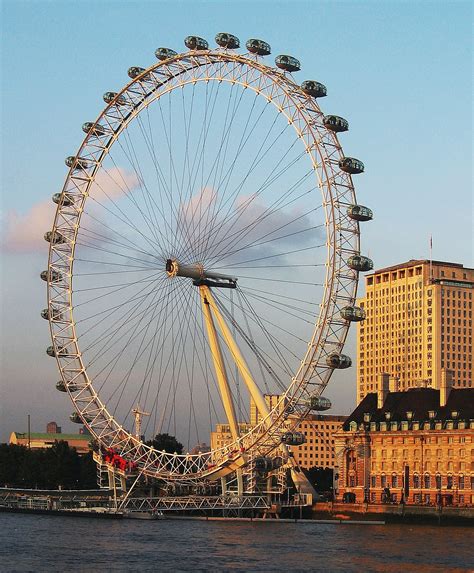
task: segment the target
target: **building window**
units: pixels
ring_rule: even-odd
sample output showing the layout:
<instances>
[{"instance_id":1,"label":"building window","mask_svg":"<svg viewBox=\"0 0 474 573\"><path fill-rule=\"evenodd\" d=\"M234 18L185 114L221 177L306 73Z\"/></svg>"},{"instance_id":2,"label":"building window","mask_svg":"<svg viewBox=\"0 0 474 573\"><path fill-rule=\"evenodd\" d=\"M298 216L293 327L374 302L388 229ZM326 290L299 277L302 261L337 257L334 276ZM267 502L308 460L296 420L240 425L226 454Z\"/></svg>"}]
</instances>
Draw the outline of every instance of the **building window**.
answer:
<instances>
[{"instance_id":1,"label":"building window","mask_svg":"<svg viewBox=\"0 0 474 573\"><path fill-rule=\"evenodd\" d=\"M441 483L442 483L441 479L441 475L437 474L435 479L436 483L436 487L437 489L441 489Z\"/></svg>"},{"instance_id":2,"label":"building window","mask_svg":"<svg viewBox=\"0 0 474 573\"><path fill-rule=\"evenodd\" d=\"M394 474L392 476L391 484L392 488L394 488L398 487L398 476Z\"/></svg>"},{"instance_id":3,"label":"building window","mask_svg":"<svg viewBox=\"0 0 474 573\"><path fill-rule=\"evenodd\" d=\"M429 474L425 474L424 477L424 488L426 489L430 489L431 485L431 481L430 476Z\"/></svg>"},{"instance_id":4,"label":"building window","mask_svg":"<svg viewBox=\"0 0 474 573\"><path fill-rule=\"evenodd\" d=\"M463 490L465 486L465 480L464 475L459 475L458 482L458 488L459 490Z\"/></svg>"},{"instance_id":5,"label":"building window","mask_svg":"<svg viewBox=\"0 0 474 573\"><path fill-rule=\"evenodd\" d=\"M386 475L382 474L381 477L381 487L384 488L387 486L387 480Z\"/></svg>"},{"instance_id":6,"label":"building window","mask_svg":"<svg viewBox=\"0 0 474 573\"><path fill-rule=\"evenodd\" d=\"M420 482L419 475L415 474L413 476L413 487L417 489L420 487Z\"/></svg>"}]
</instances>

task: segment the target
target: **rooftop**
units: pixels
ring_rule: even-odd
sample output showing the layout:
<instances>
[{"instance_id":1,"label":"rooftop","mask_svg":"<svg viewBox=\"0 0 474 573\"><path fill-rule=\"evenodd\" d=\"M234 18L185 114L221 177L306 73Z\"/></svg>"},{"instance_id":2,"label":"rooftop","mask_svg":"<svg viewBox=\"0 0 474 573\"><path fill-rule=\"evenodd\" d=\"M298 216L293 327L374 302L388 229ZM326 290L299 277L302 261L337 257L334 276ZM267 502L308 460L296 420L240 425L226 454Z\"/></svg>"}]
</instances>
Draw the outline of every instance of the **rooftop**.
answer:
<instances>
[{"instance_id":1,"label":"rooftop","mask_svg":"<svg viewBox=\"0 0 474 573\"><path fill-rule=\"evenodd\" d=\"M429 265L430 263L434 266L444 266L454 268L470 270L474 270L459 263L441 261L425 259L412 259L410 261L375 270L371 273L364 276L366 277L371 276L382 273L389 272L395 270L417 266L422 265Z\"/></svg>"},{"instance_id":2,"label":"rooftop","mask_svg":"<svg viewBox=\"0 0 474 573\"><path fill-rule=\"evenodd\" d=\"M30 439L49 441L64 441L75 440L88 441L92 440L92 436L87 434L74 434L52 433L39 433L31 432L29 435ZM18 439L28 439L28 432L12 432L16 437Z\"/></svg>"},{"instance_id":3,"label":"rooftop","mask_svg":"<svg viewBox=\"0 0 474 573\"><path fill-rule=\"evenodd\" d=\"M452 412L458 412L458 419L465 420L474 419L474 388L452 388L445 406L440 407L440 391L428 388L415 388L405 391L389 392L381 409L377 408L377 393L368 393L347 419L343 427L347 432L350 422L354 421L359 424L363 422L365 413L371 413L371 422L387 421L386 413L390 412L390 421L407 421L407 412L413 412L412 420L417 421L430 420L429 411L435 411L434 419L439 421L452 420Z\"/></svg>"}]
</instances>

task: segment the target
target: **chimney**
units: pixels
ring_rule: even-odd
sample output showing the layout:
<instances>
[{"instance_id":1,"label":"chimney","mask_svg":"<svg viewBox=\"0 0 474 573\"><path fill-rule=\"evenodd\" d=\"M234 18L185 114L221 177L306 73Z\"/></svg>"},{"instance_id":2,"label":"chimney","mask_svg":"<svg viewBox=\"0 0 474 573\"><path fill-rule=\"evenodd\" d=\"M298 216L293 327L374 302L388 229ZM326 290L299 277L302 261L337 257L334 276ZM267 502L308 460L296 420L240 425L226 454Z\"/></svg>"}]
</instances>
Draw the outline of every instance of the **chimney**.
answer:
<instances>
[{"instance_id":1,"label":"chimney","mask_svg":"<svg viewBox=\"0 0 474 573\"><path fill-rule=\"evenodd\" d=\"M386 398L389 391L389 378L390 378L388 373L382 373L378 375L378 381L377 385L378 391L377 408L380 409L382 408Z\"/></svg>"},{"instance_id":2,"label":"chimney","mask_svg":"<svg viewBox=\"0 0 474 573\"><path fill-rule=\"evenodd\" d=\"M399 380L397 377L391 376L389 378L389 392L397 392L398 390L398 386Z\"/></svg>"},{"instance_id":3,"label":"chimney","mask_svg":"<svg viewBox=\"0 0 474 573\"><path fill-rule=\"evenodd\" d=\"M443 368L441 371L440 396L440 408L446 405L451 390L453 386L453 371Z\"/></svg>"}]
</instances>

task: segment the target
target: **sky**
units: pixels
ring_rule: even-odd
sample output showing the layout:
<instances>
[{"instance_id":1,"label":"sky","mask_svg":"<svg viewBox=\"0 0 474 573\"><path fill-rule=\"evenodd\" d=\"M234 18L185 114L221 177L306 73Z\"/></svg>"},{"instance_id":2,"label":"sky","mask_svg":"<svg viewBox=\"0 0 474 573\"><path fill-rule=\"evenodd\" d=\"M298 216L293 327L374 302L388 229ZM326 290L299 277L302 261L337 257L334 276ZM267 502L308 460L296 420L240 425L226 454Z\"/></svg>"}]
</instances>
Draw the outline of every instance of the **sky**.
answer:
<instances>
[{"instance_id":1,"label":"sky","mask_svg":"<svg viewBox=\"0 0 474 573\"><path fill-rule=\"evenodd\" d=\"M302 61L297 80L316 79L328 86L328 96L321 104L324 111L348 118L351 130L339 138L346 154L363 159L367 171L356 180L357 201L372 208L376 218L362 228L362 252L372 257L376 269L415 258L429 258L429 243L432 236L433 258L473 266L472 117L472 6L470 2L320 2L236 1L230 2L56 1L2 1L1 126L1 219L2 223L1 284L0 442L6 441L11 431L25 431L27 415L31 414L33 430L42 431L48 421L55 420L66 430L74 429L67 420L72 408L66 397L55 390L56 364L44 354L50 340L47 325L38 313L46 302L45 284L38 278L47 261L47 245L41 237L51 226L54 212L50 196L61 190L67 171L63 158L74 153L82 140L81 124L96 117L103 107L102 93L119 88L128 81L126 70L133 65L146 67L155 61L154 50L163 45L182 52L184 36L195 34L212 41L218 31L232 32L244 43L247 38L260 37L272 45L272 54L289 53ZM334 376L326 394L334 401L333 413L349 413L355 402L355 369ZM355 356L355 327L349 338L347 353Z\"/></svg>"}]
</instances>

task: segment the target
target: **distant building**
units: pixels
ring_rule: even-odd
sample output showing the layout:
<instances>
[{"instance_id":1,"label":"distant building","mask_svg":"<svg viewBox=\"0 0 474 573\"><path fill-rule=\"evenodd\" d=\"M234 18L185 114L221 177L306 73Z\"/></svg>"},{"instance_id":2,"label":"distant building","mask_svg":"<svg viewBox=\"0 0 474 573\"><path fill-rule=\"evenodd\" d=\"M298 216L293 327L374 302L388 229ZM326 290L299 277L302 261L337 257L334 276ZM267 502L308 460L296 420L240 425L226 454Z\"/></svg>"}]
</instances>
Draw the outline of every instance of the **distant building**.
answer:
<instances>
[{"instance_id":1,"label":"distant building","mask_svg":"<svg viewBox=\"0 0 474 573\"><path fill-rule=\"evenodd\" d=\"M390 391L388 375L380 375L378 393L368 393L335 436L336 457L337 461L335 488L337 500L377 503L398 503L436 505L474 505L474 388L453 388L453 375L448 371L442 370L439 388L414 388L407 391Z\"/></svg>"},{"instance_id":2,"label":"distant building","mask_svg":"<svg viewBox=\"0 0 474 573\"><path fill-rule=\"evenodd\" d=\"M210 446L203 442L197 444L191 449L189 453L193 455L201 453L206 453L210 451Z\"/></svg>"},{"instance_id":3,"label":"distant building","mask_svg":"<svg viewBox=\"0 0 474 573\"><path fill-rule=\"evenodd\" d=\"M290 449L298 466L308 469L314 467L333 468L335 463L334 440L333 434L342 426L347 417L332 415L319 415L315 414L300 422L294 430L303 433L306 440L302 446L291 446ZM217 424L215 431L211 433L211 449L215 449L226 445L232 441L229 424ZM250 424L239 424L240 433L246 433L260 421L260 416L252 399L250 405ZM263 395L270 410L276 407L280 399L280 395ZM292 426L291 416L287 421L288 427Z\"/></svg>"},{"instance_id":4,"label":"distant building","mask_svg":"<svg viewBox=\"0 0 474 573\"><path fill-rule=\"evenodd\" d=\"M335 448L334 433L340 429L348 416L328 415L324 415L311 415L303 421L298 424L296 431L301 432L305 435L306 441L303 445L290 447L295 460L300 467L308 469L313 467L334 468L336 459L335 456Z\"/></svg>"},{"instance_id":5,"label":"distant building","mask_svg":"<svg viewBox=\"0 0 474 573\"><path fill-rule=\"evenodd\" d=\"M215 431L211 432L210 439L210 444L211 450L218 449L227 445L232 442L232 437L229 424L223 424L217 423ZM237 426L239 426L239 432L242 434L249 432L252 427L251 424L241 423Z\"/></svg>"},{"instance_id":6,"label":"distant building","mask_svg":"<svg viewBox=\"0 0 474 573\"><path fill-rule=\"evenodd\" d=\"M46 432L49 434L58 434L62 433L62 430L60 426L59 427L55 421L48 422Z\"/></svg>"},{"instance_id":7,"label":"distant building","mask_svg":"<svg viewBox=\"0 0 474 573\"><path fill-rule=\"evenodd\" d=\"M357 302L366 311L366 319L358 324L357 347L357 404L368 394L379 391L379 375L386 372L396 380L399 391L418 386L438 388L440 383L442 369L452 370L455 387L471 387L474 379L473 337L474 270L455 263L424 260L412 260L408 262L378 270L366 276L366 295Z\"/></svg>"},{"instance_id":8,"label":"distant building","mask_svg":"<svg viewBox=\"0 0 474 573\"><path fill-rule=\"evenodd\" d=\"M66 441L70 447L74 447L79 454L85 454L89 452L90 448L91 435L86 433L74 434L63 434L60 427L54 421L48 423L46 433L41 433L33 432L29 433L11 432L9 443L29 447L32 449L43 449L52 447L56 441Z\"/></svg>"}]
</instances>

